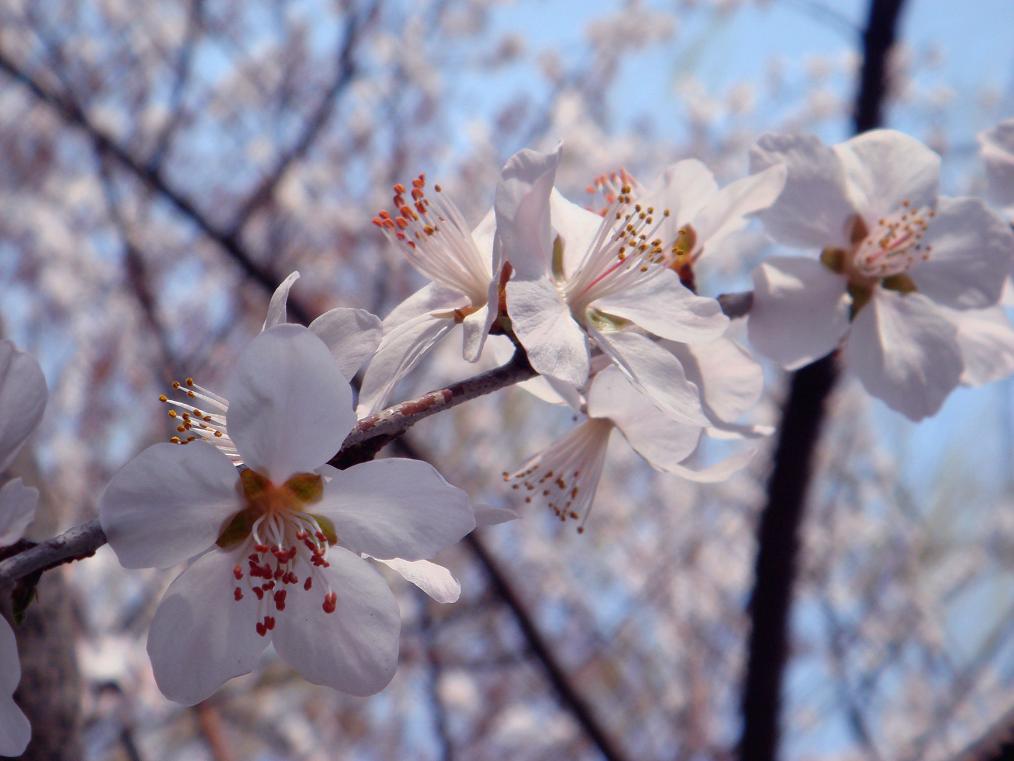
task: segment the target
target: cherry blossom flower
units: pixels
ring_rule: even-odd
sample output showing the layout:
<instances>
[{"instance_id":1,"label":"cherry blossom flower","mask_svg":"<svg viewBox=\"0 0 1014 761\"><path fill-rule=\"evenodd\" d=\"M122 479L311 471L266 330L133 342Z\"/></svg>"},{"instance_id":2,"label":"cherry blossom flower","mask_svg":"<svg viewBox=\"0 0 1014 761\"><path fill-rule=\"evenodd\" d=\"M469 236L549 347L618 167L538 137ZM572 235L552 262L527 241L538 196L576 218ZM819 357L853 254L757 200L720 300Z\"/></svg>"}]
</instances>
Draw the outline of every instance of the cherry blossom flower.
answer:
<instances>
[{"instance_id":1,"label":"cherry blossom flower","mask_svg":"<svg viewBox=\"0 0 1014 761\"><path fill-rule=\"evenodd\" d=\"M796 135L765 135L754 146L751 157L755 170L783 162L788 168L788 180L778 203L760 215L772 237L789 246L820 249L820 260L801 257L772 257L754 271L754 300L748 324L751 343L788 369L798 368L833 350L844 339L844 359L868 392L915 421L935 413L964 375L962 345L968 332L959 330L949 310L978 310L998 301L1014 247L1010 228L978 199L937 197L940 157L912 137L890 130L875 130L829 148L813 137Z\"/></svg>"},{"instance_id":2,"label":"cherry blossom flower","mask_svg":"<svg viewBox=\"0 0 1014 761\"><path fill-rule=\"evenodd\" d=\"M37 362L31 355L17 350L10 341L0 339L0 473L7 468L41 420L48 394L45 379ZM31 737L30 722L12 698L20 679L20 665L14 633L6 619L0 616L0 756L21 756ZM20 478L14 478L0 486L0 548L19 542L35 515L39 493L37 489L24 486Z\"/></svg>"},{"instance_id":3,"label":"cherry blossom flower","mask_svg":"<svg viewBox=\"0 0 1014 761\"><path fill-rule=\"evenodd\" d=\"M466 494L448 484L428 463L399 459L368 462L340 471L326 465L354 424L351 390L325 344L305 327L281 324L260 333L242 353L228 383L226 431L246 469L238 472L229 456L199 440L185 446L158 443L142 452L115 475L99 500L100 521L121 564L128 568L165 567L193 559L167 590L151 624L147 647L162 694L180 703L193 704L209 696L229 678L252 671L269 638L279 655L310 681L357 695L375 694L389 682L396 669L400 620L393 593L362 556L413 561L430 557L468 533L476 525Z\"/></svg>"},{"instance_id":4,"label":"cherry blossom flower","mask_svg":"<svg viewBox=\"0 0 1014 761\"><path fill-rule=\"evenodd\" d=\"M715 482L723 480L744 466L756 452L756 447L744 446L724 460L705 468L694 467L686 462L698 451L707 428L687 424L669 415L641 391L615 366L609 366L594 375L582 407L587 416L586 420L527 461L514 473L503 472L503 478L526 504L545 504L561 522L579 520L577 531L583 533L601 477L610 436L614 429L619 430L631 447L655 469L698 482ZM760 393L759 379L740 374L723 393L713 394L714 403L727 414L735 415L753 405ZM711 376L712 368L707 366L702 375Z\"/></svg>"},{"instance_id":5,"label":"cherry blossom flower","mask_svg":"<svg viewBox=\"0 0 1014 761\"><path fill-rule=\"evenodd\" d=\"M1002 208L1009 217L1014 217L1014 118L1008 118L990 129L982 132L978 136L981 156L985 165L988 183L987 192L989 200Z\"/></svg>"},{"instance_id":6,"label":"cherry blossom flower","mask_svg":"<svg viewBox=\"0 0 1014 761\"><path fill-rule=\"evenodd\" d=\"M779 195L785 171L778 167L718 190L711 175L699 162L685 161L668 168L654 191L645 191L625 174L598 180L609 206L599 215L569 202L555 189L539 213L531 210L523 221L531 239L503 253L516 275L506 286L507 306L514 330L535 370L548 379L574 387L584 386L591 370L589 339L640 389L668 413L689 425L708 425L697 386L690 382L679 359L650 336L688 345L711 342L723 334L729 322L714 299L697 296L681 282L678 271L688 273L706 246L746 224L743 216L766 206ZM557 159L551 154L534 161L527 175L540 180ZM534 194L521 182L514 192L531 198ZM553 230L541 219L548 208Z\"/></svg>"},{"instance_id":7,"label":"cherry blossom flower","mask_svg":"<svg viewBox=\"0 0 1014 761\"><path fill-rule=\"evenodd\" d=\"M436 184L429 195L424 174L412 181L410 190L400 184L394 185L394 213L382 210L372 221L403 252L408 260L421 274L433 281L397 306L384 321L383 340L364 377L360 397L360 415L374 413L385 404L395 386L456 324L463 327L463 357L469 362L477 362L499 310L504 245L501 221L504 214L527 221L526 210L539 205L538 195L547 197L552 185L552 173L541 181L525 179L519 192L510 192L510 200L517 208L500 203L505 189L519 185L518 175L527 172L531 151L521 151L506 161L497 190L497 212L491 210L472 231L455 205ZM512 234L525 226L521 223L508 229Z\"/></svg>"}]
</instances>

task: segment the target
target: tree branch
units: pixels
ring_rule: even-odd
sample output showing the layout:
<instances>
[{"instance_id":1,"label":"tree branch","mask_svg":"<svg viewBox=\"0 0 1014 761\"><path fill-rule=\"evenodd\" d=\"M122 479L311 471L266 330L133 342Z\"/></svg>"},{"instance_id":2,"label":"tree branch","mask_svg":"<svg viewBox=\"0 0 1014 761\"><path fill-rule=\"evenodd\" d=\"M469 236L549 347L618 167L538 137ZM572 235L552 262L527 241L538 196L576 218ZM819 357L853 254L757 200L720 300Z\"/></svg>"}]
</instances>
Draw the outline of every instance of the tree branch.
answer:
<instances>
[{"instance_id":1,"label":"tree branch","mask_svg":"<svg viewBox=\"0 0 1014 761\"><path fill-rule=\"evenodd\" d=\"M752 624L748 645L748 656L741 700L743 726L739 742L740 761L774 761L778 756L783 679L789 648L789 619L801 530L814 453L818 444L826 403L839 375L833 353L794 373L785 405L773 465L768 485L768 498L758 524L754 584L747 610ZM904 0L871 0L867 22L862 41L864 56L853 122L857 133L879 126L887 90L887 59L895 40L896 28Z\"/></svg>"}]
</instances>

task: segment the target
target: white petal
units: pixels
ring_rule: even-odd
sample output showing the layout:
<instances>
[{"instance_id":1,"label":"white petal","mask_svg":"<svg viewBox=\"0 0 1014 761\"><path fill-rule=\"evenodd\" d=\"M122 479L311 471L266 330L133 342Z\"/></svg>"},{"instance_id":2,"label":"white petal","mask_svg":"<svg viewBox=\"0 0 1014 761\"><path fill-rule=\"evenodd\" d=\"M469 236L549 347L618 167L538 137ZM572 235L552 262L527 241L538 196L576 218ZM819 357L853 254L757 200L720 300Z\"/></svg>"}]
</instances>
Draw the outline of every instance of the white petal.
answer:
<instances>
[{"instance_id":1,"label":"white petal","mask_svg":"<svg viewBox=\"0 0 1014 761\"><path fill-rule=\"evenodd\" d=\"M755 406L763 392L763 371L760 365L741 347L734 341L724 337L705 344L688 345L672 342L663 342L663 346L679 359L689 380L695 384L701 391L706 412L719 421L731 423Z\"/></svg>"},{"instance_id":2,"label":"white petal","mask_svg":"<svg viewBox=\"0 0 1014 761\"><path fill-rule=\"evenodd\" d=\"M517 388L521 389L541 400L551 404L566 404L576 409L580 409L581 399L579 390L575 387L547 376L538 375L531 379L515 384ZM489 336L487 343L497 364L503 364L511 360L515 351L515 344L504 335Z\"/></svg>"},{"instance_id":3,"label":"white petal","mask_svg":"<svg viewBox=\"0 0 1014 761\"><path fill-rule=\"evenodd\" d=\"M917 293L904 295L881 290L860 311L853 323L844 353L846 361L868 392L913 420L919 420L937 412L950 392L958 385L962 372L962 360L956 339L956 328L931 301Z\"/></svg>"},{"instance_id":4,"label":"white petal","mask_svg":"<svg viewBox=\"0 0 1014 761\"><path fill-rule=\"evenodd\" d=\"M236 554L214 550L199 558L173 581L160 603L150 626L147 649L159 689L167 698L184 705L193 705L210 696L229 679L252 671L268 641L254 631L259 614L256 598L248 592L237 602L233 595L237 584L233 575L233 567L244 560Z\"/></svg>"},{"instance_id":5,"label":"white petal","mask_svg":"<svg viewBox=\"0 0 1014 761\"><path fill-rule=\"evenodd\" d=\"M194 442L184 445L161 443L145 449L116 473L99 498L99 519L109 541L121 564L127 568L168 567L184 561L214 545L226 519L243 507L237 491L237 472L229 459L210 444Z\"/></svg>"},{"instance_id":6,"label":"white petal","mask_svg":"<svg viewBox=\"0 0 1014 761\"><path fill-rule=\"evenodd\" d=\"M269 329L255 338L240 355L227 387L228 400L227 429L245 464L280 483L294 473L312 471L334 455L355 422L351 389L324 343L305 327L287 324Z\"/></svg>"},{"instance_id":7,"label":"white petal","mask_svg":"<svg viewBox=\"0 0 1014 761\"><path fill-rule=\"evenodd\" d=\"M386 560L374 558L379 562L389 567L409 582L418 587L436 602L445 604L454 603L459 599L461 591L460 584L446 567L426 560L408 561L398 558Z\"/></svg>"},{"instance_id":8,"label":"white petal","mask_svg":"<svg viewBox=\"0 0 1014 761\"><path fill-rule=\"evenodd\" d=\"M777 241L791 246L819 248L847 243L846 225L856 210L848 194L844 169L836 153L813 135L767 134L761 137L749 152L751 173L781 163L786 165L788 172L783 192L774 205L759 215L768 231Z\"/></svg>"},{"instance_id":9,"label":"white petal","mask_svg":"<svg viewBox=\"0 0 1014 761\"><path fill-rule=\"evenodd\" d=\"M606 313L627 319L648 332L663 338L686 343L697 343L710 341L722 335L730 322L715 299L697 296L682 285L676 273L669 269L660 269L651 277L612 295L597 300L591 305Z\"/></svg>"},{"instance_id":10,"label":"white petal","mask_svg":"<svg viewBox=\"0 0 1014 761\"><path fill-rule=\"evenodd\" d=\"M733 453L728 455L722 460L709 466L699 467L685 463L672 466L665 470L670 473L691 481L699 483L718 483L724 481L747 465L760 449L756 444L740 444Z\"/></svg>"},{"instance_id":11,"label":"white petal","mask_svg":"<svg viewBox=\"0 0 1014 761\"><path fill-rule=\"evenodd\" d=\"M674 236L677 228L681 225L691 221L705 205L711 203L718 192L718 186L710 169L702 162L696 159L685 159L666 167L651 191L646 195L653 199L658 199L658 207L670 211L669 222L673 227L672 231L664 230L663 239L668 240Z\"/></svg>"},{"instance_id":12,"label":"white petal","mask_svg":"<svg viewBox=\"0 0 1014 761\"><path fill-rule=\"evenodd\" d=\"M1014 206L1014 118L1009 118L989 130L982 132L978 136L982 158L985 164L988 183L988 195L991 201L1001 206Z\"/></svg>"},{"instance_id":13,"label":"white petal","mask_svg":"<svg viewBox=\"0 0 1014 761\"><path fill-rule=\"evenodd\" d=\"M983 310L946 310L947 317L957 326L957 339L964 365L961 381L962 385L977 386L1000 380L1014 374L1014 329L1001 306Z\"/></svg>"},{"instance_id":14,"label":"white petal","mask_svg":"<svg viewBox=\"0 0 1014 761\"><path fill-rule=\"evenodd\" d=\"M21 672L15 637L7 620L0 616L0 756L20 756L27 746L31 736L31 729L28 719L14 701L12 695L20 680Z\"/></svg>"},{"instance_id":15,"label":"white petal","mask_svg":"<svg viewBox=\"0 0 1014 761\"><path fill-rule=\"evenodd\" d=\"M1005 221L988 209L981 200L973 198L940 198L936 216L930 222L923 243L932 247L926 261L918 261L909 271L920 292L937 302L956 309L985 308L999 301L1014 252L1014 233Z\"/></svg>"},{"instance_id":16,"label":"white petal","mask_svg":"<svg viewBox=\"0 0 1014 761\"><path fill-rule=\"evenodd\" d=\"M899 209L903 200L908 200L913 208L932 206L936 201L939 180L940 156L912 136L893 130L880 129L865 132L834 147L835 154L841 159L852 193L861 213L868 221Z\"/></svg>"},{"instance_id":17,"label":"white petal","mask_svg":"<svg viewBox=\"0 0 1014 761\"><path fill-rule=\"evenodd\" d=\"M287 322L287 300L290 289L299 278L301 274L297 271L293 271L277 287L270 300L262 330L266 330L279 324Z\"/></svg>"},{"instance_id":18,"label":"white petal","mask_svg":"<svg viewBox=\"0 0 1014 761\"><path fill-rule=\"evenodd\" d=\"M549 199L553 187L561 150L559 146L553 153L544 154L526 148L513 155L504 166L501 179L497 187L494 207L496 216L495 260L509 261L514 268L515 276L524 279L542 277L549 269L552 253L552 236Z\"/></svg>"},{"instance_id":19,"label":"white petal","mask_svg":"<svg viewBox=\"0 0 1014 761\"><path fill-rule=\"evenodd\" d=\"M476 524L476 528L482 528L497 525L519 519L521 517L519 513L513 509L488 505L474 505L474 512Z\"/></svg>"},{"instance_id":20,"label":"white petal","mask_svg":"<svg viewBox=\"0 0 1014 761\"><path fill-rule=\"evenodd\" d=\"M311 322L309 329L319 337L327 346L344 376L351 381L363 364L373 356L379 346L382 335L382 324L379 318L366 310L351 308L335 308L326 312Z\"/></svg>"},{"instance_id":21,"label":"white petal","mask_svg":"<svg viewBox=\"0 0 1014 761\"><path fill-rule=\"evenodd\" d=\"M484 305L475 312L466 316L462 323L463 331L463 357L468 361L473 362L477 361L482 352L491 327L497 316L496 310Z\"/></svg>"},{"instance_id":22,"label":"white petal","mask_svg":"<svg viewBox=\"0 0 1014 761\"><path fill-rule=\"evenodd\" d=\"M704 247L717 245L723 238L745 226L748 220L746 216L769 208L783 191L787 176L787 170L784 164L778 164L733 182L718 191L691 221L699 240Z\"/></svg>"},{"instance_id":23,"label":"white petal","mask_svg":"<svg viewBox=\"0 0 1014 761\"><path fill-rule=\"evenodd\" d=\"M582 386L587 379L589 368L588 350L584 333L572 317L569 308L559 291L549 280L543 278L535 281L512 281L507 284L508 309L516 335L525 348L532 367L541 374L553 377L575 386Z\"/></svg>"},{"instance_id":24,"label":"white petal","mask_svg":"<svg viewBox=\"0 0 1014 761\"><path fill-rule=\"evenodd\" d=\"M562 272L553 272L557 276L566 279L574 274L589 251L597 232L604 220L601 216L569 200L554 188L550 197L550 206L553 229L563 247Z\"/></svg>"},{"instance_id":25,"label":"white petal","mask_svg":"<svg viewBox=\"0 0 1014 761\"><path fill-rule=\"evenodd\" d=\"M759 351L790 370L803 366L833 350L848 329L848 304L845 278L832 272L816 260L803 258L771 257L756 268L753 273L754 289L753 303L748 318L748 333L751 342Z\"/></svg>"},{"instance_id":26,"label":"white petal","mask_svg":"<svg viewBox=\"0 0 1014 761\"><path fill-rule=\"evenodd\" d=\"M39 366L34 357L16 349L10 341L0 339L0 473L8 467L26 440L38 424L43 414L48 394L45 379Z\"/></svg>"},{"instance_id":27,"label":"white petal","mask_svg":"<svg viewBox=\"0 0 1014 761\"><path fill-rule=\"evenodd\" d=\"M421 289L400 304L383 322L384 334L376 353L365 371L359 397L358 412L360 417L372 414L383 408L398 382L410 372L454 325L454 320L446 316L455 310L467 306L470 301L463 294L435 283Z\"/></svg>"},{"instance_id":28,"label":"white petal","mask_svg":"<svg viewBox=\"0 0 1014 761\"><path fill-rule=\"evenodd\" d=\"M704 426L709 423L702 409L700 390L694 384L688 381L679 360L648 337L627 331L603 333L594 330L592 334L600 348L612 358L613 362L633 384L676 420L692 425Z\"/></svg>"},{"instance_id":29,"label":"white petal","mask_svg":"<svg viewBox=\"0 0 1014 761\"><path fill-rule=\"evenodd\" d=\"M355 552L382 558L424 559L431 557L460 539L475 528L475 519L467 494L448 483L429 463L401 458L389 458L358 464L341 471L328 466L319 471L328 477L322 502L313 506L313 512L324 515L332 521L341 544Z\"/></svg>"},{"instance_id":30,"label":"white petal","mask_svg":"<svg viewBox=\"0 0 1014 761\"><path fill-rule=\"evenodd\" d=\"M383 689L393 677L397 667L400 627L400 616L396 600L382 577L362 559L339 547L332 547L326 555L330 568L321 569L321 573L337 596L337 609L329 615L322 610L323 590L318 582L310 593L296 593L289 596L286 609L278 618L272 639L278 654L308 681L359 696L371 695Z\"/></svg>"},{"instance_id":31,"label":"white petal","mask_svg":"<svg viewBox=\"0 0 1014 761\"><path fill-rule=\"evenodd\" d=\"M616 425L632 447L654 467L666 471L686 458L696 449L702 428L674 420L630 383L616 367L610 367L598 374L592 383L588 397L588 413L592 417L609 419Z\"/></svg>"},{"instance_id":32,"label":"white petal","mask_svg":"<svg viewBox=\"0 0 1014 761\"><path fill-rule=\"evenodd\" d=\"M4 484L0 489L0 547L12 545L21 539L25 531L35 516L39 493L38 489L24 486L20 478L15 478Z\"/></svg>"}]
</instances>

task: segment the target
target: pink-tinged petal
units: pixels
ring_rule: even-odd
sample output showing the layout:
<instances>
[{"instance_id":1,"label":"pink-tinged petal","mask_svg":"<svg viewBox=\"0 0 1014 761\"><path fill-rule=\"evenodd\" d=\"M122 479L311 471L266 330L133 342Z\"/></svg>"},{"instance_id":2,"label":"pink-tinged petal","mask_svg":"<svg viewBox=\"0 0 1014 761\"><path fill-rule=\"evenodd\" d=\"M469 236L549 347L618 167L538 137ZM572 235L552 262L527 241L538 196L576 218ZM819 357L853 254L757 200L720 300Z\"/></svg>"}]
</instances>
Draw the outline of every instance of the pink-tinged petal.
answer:
<instances>
[{"instance_id":1,"label":"pink-tinged petal","mask_svg":"<svg viewBox=\"0 0 1014 761\"><path fill-rule=\"evenodd\" d=\"M940 198L935 218L931 219L922 244L929 246L928 259L916 262L909 271L919 291L938 303L957 309L982 309L998 302L1014 255L1014 236L1008 223L991 211L981 200L973 198Z\"/></svg>"},{"instance_id":2,"label":"pink-tinged petal","mask_svg":"<svg viewBox=\"0 0 1014 761\"><path fill-rule=\"evenodd\" d=\"M614 366L621 370L630 382L675 420L691 425L706 426L709 422L702 408L700 389L688 380L678 359L648 337L632 332L613 332L603 333L591 331L596 343L613 361Z\"/></svg>"},{"instance_id":3,"label":"pink-tinged petal","mask_svg":"<svg viewBox=\"0 0 1014 761\"><path fill-rule=\"evenodd\" d=\"M549 280L544 278L532 281L512 281L507 284L508 309L516 335L525 348L532 367L538 372L576 386L582 386L588 377L589 360L585 334L573 318L567 305L559 291Z\"/></svg>"},{"instance_id":4,"label":"pink-tinged petal","mask_svg":"<svg viewBox=\"0 0 1014 761\"><path fill-rule=\"evenodd\" d=\"M454 325L454 320L425 314L400 324L385 334L376 353L365 371L359 397L358 414L364 416L376 413L385 406L398 382L410 372Z\"/></svg>"},{"instance_id":5,"label":"pink-tinged petal","mask_svg":"<svg viewBox=\"0 0 1014 761\"><path fill-rule=\"evenodd\" d=\"M454 603L459 599L461 591L460 584L446 567L426 560L408 561L398 558L385 560L374 558L379 562L389 567L401 576L407 581L420 589L436 602L444 604Z\"/></svg>"},{"instance_id":6,"label":"pink-tinged petal","mask_svg":"<svg viewBox=\"0 0 1014 761\"><path fill-rule=\"evenodd\" d=\"M616 367L610 367L598 374L593 381L588 394L588 414L595 418L608 418L621 432L633 448L656 469L666 471L686 458L696 449L702 428L674 420L642 393Z\"/></svg>"},{"instance_id":7,"label":"pink-tinged petal","mask_svg":"<svg viewBox=\"0 0 1014 761\"><path fill-rule=\"evenodd\" d=\"M550 205L553 231L562 246L562 263L553 262L549 269L556 278L566 279L572 276L578 269L589 251L603 220L601 216L569 200L554 188L550 197Z\"/></svg>"},{"instance_id":8,"label":"pink-tinged petal","mask_svg":"<svg viewBox=\"0 0 1014 761\"><path fill-rule=\"evenodd\" d=\"M678 227L689 222L707 205L713 202L718 191L718 185L710 169L702 162L696 159L685 159L666 167L651 191L646 195L661 209L669 209L670 215L665 225L671 225L671 229L663 227L663 240L669 240L674 237Z\"/></svg>"},{"instance_id":9,"label":"pink-tinged petal","mask_svg":"<svg viewBox=\"0 0 1014 761\"><path fill-rule=\"evenodd\" d=\"M0 616L0 755L13 757L22 755L31 737L31 728L28 719L14 701L12 695L20 680L21 672L15 636L7 620Z\"/></svg>"},{"instance_id":10,"label":"pink-tinged petal","mask_svg":"<svg viewBox=\"0 0 1014 761\"><path fill-rule=\"evenodd\" d=\"M327 477L323 500L313 507L313 511L330 519L342 545L358 553L365 553L378 558L399 558L414 560L429 558L458 541L475 528L475 519L467 494L449 483L427 462L400 458L388 458L357 464L341 472L327 465L319 471Z\"/></svg>"},{"instance_id":11,"label":"pink-tinged petal","mask_svg":"<svg viewBox=\"0 0 1014 761\"><path fill-rule=\"evenodd\" d=\"M374 355L381 341L383 331L381 319L366 310L351 308L335 308L326 312L311 322L309 329L319 337L327 346L343 375L351 381L362 365Z\"/></svg>"},{"instance_id":12,"label":"pink-tinged petal","mask_svg":"<svg viewBox=\"0 0 1014 761\"><path fill-rule=\"evenodd\" d=\"M559 146L553 153L544 154L526 148L513 155L504 166L495 196L496 234L494 245L494 261L512 263L516 277L523 279L542 277L550 268L552 252L552 234L549 199L553 187L561 150Z\"/></svg>"},{"instance_id":13,"label":"pink-tinged petal","mask_svg":"<svg viewBox=\"0 0 1014 761\"><path fill-rule=\"evenodd\" d=\"M287 322L287 301L290 290L301 274L297 271L293 271L277 287L270 300L262 331Z\"/></svg>"},{"instance_id":14,"label":"pink-tinged petal","mask_svg":"<svg viewBox=\"0 0 1014 761\"><path fill-rule=\"evenodd\" d=\"M781 163L785 165L788 171L784 189L774 205L759 214L767 230L777 241L791 246L817 248L844 245L847 241L846 226L856 210L847 190L845 172L836 153L814 136L795 134L765 134L750 150L750 169L753 173Z\"/></svg>"},{"instance_id":15,"label":"pink-tinged petal","mask_svg":"<svg viewBox=\"0 0 1014 761\"><path fill-rule=\"evenodd\" d=\"M771 257L757 267L753 272L754 290L753 302L748 319L749 340L759 351L791 371L827 354L835 348L848 329L848 303L845 278L832 272L816 260L803 258Z\"/></svg>"},{"instance_id":16,"label":"pink-tinged petal","mask_svg":"<svg viewBox=\"0 0 1014 761\"><path fill-rule=\"evenodd\" d=\"M0 489L0 547L12 545L22 538L26 529L34 519L38 502L39 492L37 488L24 486L20 478L15 478L5 483Z\"/></svg>"},{"instance_id":17,"label":"pink-tinged petal","mask_svg":"<svg viewBox=\"0 0 1014 761\"><path fill-rule=\"evenodd\" d=\"M988 197L994 203L1000 206L1014 207L1014 118L1008 118L994 127L979 134L980 152L985 165L988 184Z\"/></svg>"},{"instance_id":18,"label":"pink-tinged petal","mask_svg":"<svg viewBox=\"0 0 1014 761\"><path fill-rule=\"evenodd\" d=\"M100 522L120 563L127 568L168 567L184 561L211 547L215 542L225 521L243 506L237 490L237 471L228 458L211 445L200 441L184 445L161 443L145 449L115 474L99 498L98 510Z\"/></svg>"},{"instance_id":19,"label":"pink-tinged petal","mask_svg":"<svg viewBox=\"0 0 1014 761\"><path fill-rule=\"evenodd\" d=\"M851 191L861 213L868 222L899 209L904 200L908 200L913 208L931 207L936 201L939 182L940 157L917 139L895 130L880 129L866 132L835 146L834 150L844 167Z\"/></svg>"},{"instance_id":20,"label":"pink-tinged petal","mask_svg":"<svg viewBox=\"0 0 1014 761\"><path fill-rule=\"evenodd\" d=\"M240 555L214 550L199 558L176 578L165 593L150 625L147 648L159 689L169 699L184 705L193 705L210 696L228 680L253 670L267 643L254 629L259 616L256 597L248 592L238 601L234 596L237 585L232 569L244 560Z\"/></svg>"},{"instance_id":21,"label":"pink-tinged petal","mask_svg":"<svg viewBox=\"0 0 1014 761\"><path fill-rule=\"evenodd\" d=\"M326 556L331 567L319 569L323 578L316 581L312 593L297 593L289 596L285 612L278 616L272 639L278 655L310 682L359 696L375 694L388 684L396 672L400 630L400 617L397 602L383 578L366 561L339 547L332 547ZM322 605L323 591L324 581L338 597L334 613L325 613Z\"/></svg>"},{"instance_id":22,"label":"pink-tinged petal","mask_svg":"<svg viewBox=\"0 0 1014 761\"><path fill-rule=\"evenodd\" d=\"M477 250L484 260L490 261L490 272L495 276L498 272L502 263L495 260L494 244L496 229L496 217L495 210L491 207L472 231L471 236Z\"/></svg>"},{"instance_id":23,"label":"pink-tinged petal","mask_svg":"<svg viewBox=\"0 0 1014 761\"><path fill-rule=\"evenodd\" d=\"M519 519L521 515L513 509L493 506L492 505L474 505L474 512L476 524L476 528L482 528L497 525Z\"/></svg>"},{"instance_id":24,"label":"pink-tinged petal","mask_svg":"<svg viewBox=\"0 0 1014 761\"><path fill-rule=\"evenodd\" d=\"M45 379L39 366L34 357L17 349L10 341L0 339L0 472L8 467L27 439L37 426L43 414L48 394Z\"/></svg>"},{"instance_id":25,"label":"pink-tinged petal","mask_svg":"<svg viewBox=\"0 0 1014 761\"><path fill-rule=\"evenodd\" d=\"M917 293L903 295L881 290L861 309L854 322L844 351L845 360L870 394L882 400L889 406L916 421L936 413L952 390L959 384L963 370L962 357L958 346L955 327L929 299Z\"/></svg>"},{"instance_id":26,"label":"pink-tinged petal","mask_svg":"<svg viewBox=\"0 0 1014 761\"><path fill-rule=\"evenodd\" d=\"M721 336L730 322L715 299L697 296L681 284L679 277L671 269L660 269L648 278L620 292L596 300L592 306L608 314L626 319L650 333L663 338L684 343L698 343L711 341Z\"/></svg>"},{"instance_id":27,"label":"pink-tinged petal","mask_svg":"<svg viewBox=\"0 0 1014 761\"><path fill-rule=\"evenodd\" d=\"M960 383L967 386L979 386L1009 377L1014 373L1014 329L1001 306L982 310L943 310L947 317L957 328L957 339L964 367Z\"/></svg>"},{"instance_id":28,"label":"pink-tinged petal","mask_svg":"<svg viewBox=\"0 0 1014 761\"><path fill-rule=\"evenodd\" d=\"M723 337L708 343L691 346L673 342L663 342L663 346L678 358L689 380L701 389L705 411L716 420L730 424L755 406L763 393L763 371L760 365L741 347L734 341Z\"/></svg>"},{"instance_id":29,"label":"pink-tinged petal","mask_svg":"<svg viewBox=\"0 0 1014 761\"><path fill-rule=\"evenodd\" d=\"M351 389L324 342L305 327L288 324L274 327L258 335L240 355L227 386L228 409L227 430L245 464L280 483L294 473L312 471L334 455L355 422Z\"/></svg>"},{"instance_id":30,"label":"pink-tinged petal","mask_svg":"<svg viewBox=\"0 0 1014 761\"><path fill-rule=\"evenodd\" d=\"M743 228L748 223L748 216L771 207L784 189L787 176L787 168L782 164L778 164L733 182L718 191L691 221L699 241L705 247L717 245L726 236Z\"/></svg>"}]
</instances>

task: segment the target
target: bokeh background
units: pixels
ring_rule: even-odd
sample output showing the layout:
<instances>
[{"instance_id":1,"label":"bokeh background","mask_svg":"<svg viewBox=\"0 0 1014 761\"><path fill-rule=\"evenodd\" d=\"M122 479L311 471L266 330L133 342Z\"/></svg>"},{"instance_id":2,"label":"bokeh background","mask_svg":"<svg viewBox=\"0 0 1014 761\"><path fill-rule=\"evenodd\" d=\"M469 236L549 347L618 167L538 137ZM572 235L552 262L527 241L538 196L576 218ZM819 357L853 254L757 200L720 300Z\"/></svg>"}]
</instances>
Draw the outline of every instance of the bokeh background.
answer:
<instances>
[{"instance_id":1,"label":"bokeh background","mask_svg":"<svg viewBox=\"0 0 1014 761\"><path fill-rule=\"evenodd\" d=\"M258 331L273 284L297 268L296 311L310 317L336 305L365 307L382 316L423 282L369 222L389 201L391 185L425 171L476 222L490 205L500 165L517 148L565 145L560 187L577 199L595 175L623 167L645 180L679 158L700 157L724 182L746 172L748 146L763 132L802 128L833 142L849 136L868 0L449 1L0 0L0 316L3 334L40 359L50 387L49 407L34 446L19 463L46 491L37 539L89 518L105 481L136 451L172 433L158 396L174 378L189 375L214 388L244 344ZM170 574L122 571L109 550L47 576L22 638L28 697L43 708L28 757L101 760L466 759L730 759L737 739L757 517L771 460L768 445L747 470L722 484L700 486L653 472L617 439L585 534L533 511L441 556L465 588L460 603L442 607L393 578L404 616L400 672L387 690L371 699L355 699L305 683L269 654L260 673L235 680L195 709L170 704L155 689L144 648L148 622ZM805 522L782 719L785 759L974 759L990 757L975 743L1014 723L1014 477L1014 420L1010 382L954 393L936 418L914 426L844 381L833 397ZM927 142L944 156L944 192L977 194L985 185L975 134L1014 113L1014 5L1007 0L908 0L892 56L885 122ZM424 422L410 432L410 444L480 503L510 505L500 477L568 428L570 416L512 388ZM701 289L710 295L748 287L750 267L771 249L753 226L710 256ZM477 372L462 361L452 339L399 390L399 399ZM785 378L771 367L757 421L776 423Z\"/></svg>"}]
</instances>

